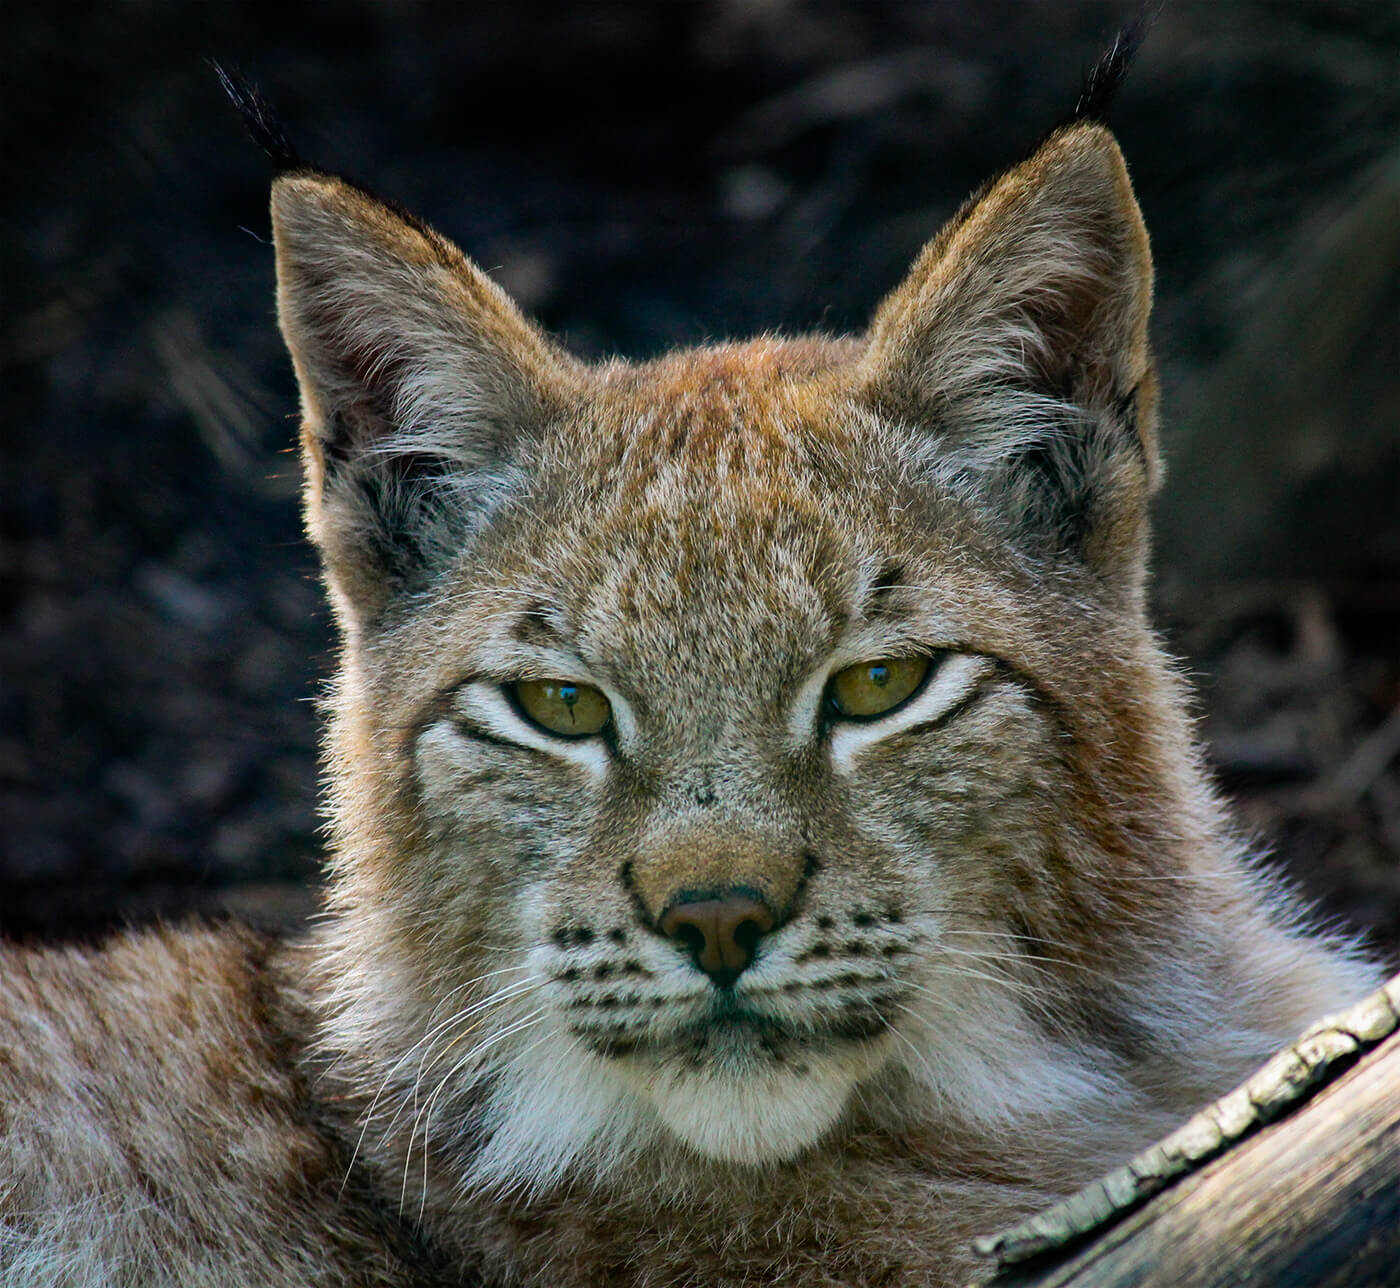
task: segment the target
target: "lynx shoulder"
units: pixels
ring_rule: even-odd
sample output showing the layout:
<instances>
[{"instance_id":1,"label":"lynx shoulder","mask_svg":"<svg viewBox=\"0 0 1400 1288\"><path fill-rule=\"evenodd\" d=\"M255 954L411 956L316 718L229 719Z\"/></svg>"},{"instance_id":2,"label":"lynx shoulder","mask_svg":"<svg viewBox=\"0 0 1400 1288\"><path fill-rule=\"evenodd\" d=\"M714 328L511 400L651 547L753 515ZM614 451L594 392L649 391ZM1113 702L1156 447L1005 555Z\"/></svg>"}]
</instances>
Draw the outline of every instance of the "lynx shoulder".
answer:
<instances>
[{"instance_id":1,"label":"lynx shoulder","mask_svg":"<svg viewBox=\"0 0 1400 1288\"><path fill-rule=\"evenodd\" d=\"M759 339L589 367L545 337L447 240L334 176L294 170L272 190L281 322L302 390L306 516L343 637L328 744L334 829L325 922L306 942L275 946L233 930L127 936L99 951L5 952L0 990L0 1279L7 1284L951 1284L965 1281L969 1239L1080 1185L1228 1087L1317 1015L1365 992L1375 974L1357 955L1306 930L1293 904L1250 865L1202 773L1178 683L1143 616L1148 504L1158 473L1149 244L1117 144L1100 125L1066 126L960 210L856 339Z\"/></svg>"}]
</instances>

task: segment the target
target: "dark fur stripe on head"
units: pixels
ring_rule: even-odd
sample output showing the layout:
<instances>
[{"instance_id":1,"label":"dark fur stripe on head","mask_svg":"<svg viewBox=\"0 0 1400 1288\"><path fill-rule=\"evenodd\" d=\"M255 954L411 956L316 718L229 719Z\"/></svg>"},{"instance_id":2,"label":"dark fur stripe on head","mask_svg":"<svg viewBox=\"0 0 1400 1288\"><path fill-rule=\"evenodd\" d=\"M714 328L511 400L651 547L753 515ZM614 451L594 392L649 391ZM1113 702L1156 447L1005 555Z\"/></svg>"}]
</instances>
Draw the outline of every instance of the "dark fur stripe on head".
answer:
<instances>
[{"instance_id":1,"label":"dark fur stripe on head","mask_svg":"<svg viewBox=\"0 0 1400 1288\"><path fill-rule=\"evenodd\" d=\"M238 72L226 70L217 60L211 58L206 61L217 77L224 91L239 113L250 136L257 145L272 161L278 173L315 168L309 167L291 143L277 114L254 85Z\"/></svg>"}]
</instances>

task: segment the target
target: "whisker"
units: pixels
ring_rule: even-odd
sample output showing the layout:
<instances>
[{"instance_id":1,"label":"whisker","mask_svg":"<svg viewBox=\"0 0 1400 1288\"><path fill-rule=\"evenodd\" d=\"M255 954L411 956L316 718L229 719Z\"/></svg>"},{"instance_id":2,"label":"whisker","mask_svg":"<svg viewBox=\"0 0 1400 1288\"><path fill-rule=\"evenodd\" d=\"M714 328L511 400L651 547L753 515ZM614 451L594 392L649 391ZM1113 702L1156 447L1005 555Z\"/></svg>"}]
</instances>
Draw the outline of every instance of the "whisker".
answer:
<instances>
[{"instance_id":1,"label":"whisker","mask_svg":"<svg viewBox=\"0 0 1400 1288\"><path fill-rule=\"evenodd\" d=\"M361 1114L362 1126L341 1184L342 1194L348 1181L380 1102L394 1077L419 1049L428 1044L428 1049L424 1049L418 1073L414 1077L412 1086L416 1089L424 1073L423 1065L433 1040L455 1025L463 1022L487 1007L499 1004L539 987L539 981L528 979L507 985L430 1027L420 1038L404 1051L384 1075L369 1105ZM458 992L501 972L491 972L466 982L453 991ZM383 1131L386 1138L402 1110L401 1105ZM449 998L443 998L433 1010L431 1018Z\"/></svg>"},{"instance_id":2,"label":"whisker","mask_svg":"<svg viewBox=\"0 0 1400 1288\"><path fill-rule=\"evenodd\" d=\"M383 1129L380 1140L387 1139L404 1110L412 1104L415 1115L417 1111L417 1094L424 1077L459 1043L477 1031L480 1026L479 1021L452 1038L446 1045L429 1059L431 1048L424 1050L412 1082L402 1101ZM525 980L498 990L489 997L471 1005L436 1026L432 1037L440 1036L455 1025L479 1015L484 1009L516 999L541 986L537 980ZM408 1054L421 1045L424 1039L420 1039ZM395 1068L404 1061L402 1056Z\"/></svg>"},{"instance_id":3,"label":"whisker","mask_svg":"<svg viewBox=\"0 0 1400 1288\"><path fill-rule=\"evenodd\" d=\"M964 966L950 963L949 970L956 978L975 979L1002 988L1046 1021L1054 1023L1056 1016L1046 1002L1044 991L1024 981L1015 980L996 974L972 970ZM902 980L905 986L915 991L923 993L941 1002L946 1002L946 996L925 984L910 980Z\"/></svg>"},{"instance_id":4,"label":"whisker","mask_svg":"<svg viewBox=\"0 0 1400 1288\"><path fill-rule=\"evenodd\" d=\"M1020 996L1030 999L1038 998L1042 993L1035 986L1027 981L1019 980L992 972L974 969L955 963L947 963L947 969L958 978L974 979L996 985ZM936 998L941 996L928 986L909 981L901 981ZM939 963L932 963L937 970Z\"/></svg>"},{"instance_id":5,"label":"whisker","mask_svg":"<svg viewBox=\"0 0 1400 1288\"><path fill-rule=\"evenodd\" d=\"M931 1084L937 1085L938 1079L925 1053L915 1046L911 1039L892 1024L888 1030L909 1049L917 1062L921 1064ZM899 1002L896 1006L906 1014L916 1019L920 1018L917 1013L905 1003Z\"/></svg>"},{"instance_id":6,"label":"whisker","mask_svg":"<svg viewBox=\"0 0 1400 1288\"><path fill-rule=\"evenodd\" d=\"M425 1120L424 1127L423 1178L418 1219L421 1226L424 1215L428 1190L428 1165L429 1161L428 1138L430 1123ZM516 1058L521 1058L538 1047L542 1043L557 1035L554 1031L547 1031L516 1053ZM570 1048L576 1046L576 1040L569 1036L568 1043Z\"/></svg>"},{"instance_id":7,"label":"whisker","mask_svg":"<svg viewBox=\"0 0 1400 1288\"><path fill-rule=\"evenodd\" d=\"M406 1150L399 1209L401 1217L407 1192L407 1180L414 1144L421 1121L426 1169L431 1127L431 1116L438 1098L460 1070L487 1050L514 1034L540 1022L546 1010L541 1007L486 1038L463 1056L440 1080L420 1111L415 1112ZM417 1099L415 1083L415 1105Z\"/></svg>"},{"instance_id":8,"label":"whisker","mask_svg":"<svg viewBox=\"0 0 1400 1288\"><path fill-rule=\"evenodd\" d=\"M957 948L947 944L940 944L937 951L961 957L965 957L994 964L1016 965L1023 962L1044 964L1078 971L1109 983L1116 982L1113 975L1083 963L1046 955L1029 953L1018 950L1011 952L998 952L994 951L980 952L971 949ZM1016 937L1017 942L1025 942L1024 937Z\"/></svg>"}]
</instances>

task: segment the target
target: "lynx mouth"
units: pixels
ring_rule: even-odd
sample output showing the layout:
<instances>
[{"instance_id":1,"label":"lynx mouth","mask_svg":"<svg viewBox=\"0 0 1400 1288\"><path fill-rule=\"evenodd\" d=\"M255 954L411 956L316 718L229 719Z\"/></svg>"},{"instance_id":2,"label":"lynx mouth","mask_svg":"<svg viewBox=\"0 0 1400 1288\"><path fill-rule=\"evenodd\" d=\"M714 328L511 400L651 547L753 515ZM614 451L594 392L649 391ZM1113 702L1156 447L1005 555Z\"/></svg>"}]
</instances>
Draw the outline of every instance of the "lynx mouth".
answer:
<instances>
[{"instance_id":1,"label":"lynx mouth","mask_svg":"<svg viewBox=\"0 0 1400 1288\"><path fill-rule=\"evenodd\" d=\"M575 1031L599 1055L616 1060L637 1057L674 1061L695 1070L724 1066L789 1065L852 1044L868 1043L886 1034L891 1027L890 1004L867 1002L850 1005L839 1012L798 1023L770 1013L724 990L713 1002L707 1014L668 1031L658 1031L650 1026L635 1028L624 1023L606 1031Z\"/></svg>"}]
</instances>

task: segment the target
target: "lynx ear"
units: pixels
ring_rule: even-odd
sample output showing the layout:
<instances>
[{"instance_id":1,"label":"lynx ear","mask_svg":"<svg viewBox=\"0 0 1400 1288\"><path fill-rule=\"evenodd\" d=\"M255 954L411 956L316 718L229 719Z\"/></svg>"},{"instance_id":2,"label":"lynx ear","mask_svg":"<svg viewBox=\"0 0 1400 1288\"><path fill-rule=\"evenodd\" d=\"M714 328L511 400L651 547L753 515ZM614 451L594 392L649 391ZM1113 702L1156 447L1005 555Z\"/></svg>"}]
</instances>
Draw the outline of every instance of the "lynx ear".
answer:
<instances>
[{"instance_id":1,"label":"lynx ear","mask_svg":"<svg viewBox=\"0 0 1400 1288\"><path fill-rule=\"evenodd\" d=\"M307 528L321 550L340 619L348 628L375 618L395 591L420 579L465 536L514 477L510 463L518 443L565 397L574 380L575 364L523 318L511 301L454 246L432 231L337 178L303 171L277 180L271 192L280 320L302 392Z\"/></svg>"},{"instance_id":2,"label":"lynx ear","mask_svg":"<svg viewBox=\"0 0 1400 1288\"><path fill-rule=\"evenodd\" d=\"M1080 558L1097 570L1140 588L1146 541L1146 503L1156 477L1155 388L1147 339L1153 275L1147 237L1118 146L1107 131L1098 125L1076 124L1056 132L1031 157L975 195L922 253L905 282L883 303L873 322L862 370L864 393L886 413L929 429L940 457L992 489L1012 530L1032 548Z\"/></svg>"}]
</instances>

